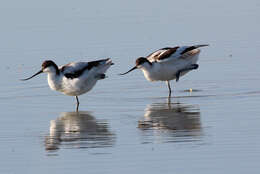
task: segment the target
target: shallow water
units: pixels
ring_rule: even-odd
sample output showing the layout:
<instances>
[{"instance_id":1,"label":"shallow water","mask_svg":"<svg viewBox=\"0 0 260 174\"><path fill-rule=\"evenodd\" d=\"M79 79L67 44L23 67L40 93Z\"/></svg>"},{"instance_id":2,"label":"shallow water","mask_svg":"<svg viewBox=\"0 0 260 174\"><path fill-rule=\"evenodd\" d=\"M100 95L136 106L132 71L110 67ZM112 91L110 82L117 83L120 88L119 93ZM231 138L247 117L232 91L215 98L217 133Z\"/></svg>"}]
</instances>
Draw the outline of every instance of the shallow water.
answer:
<instances>
[{"instance_id":1,"label":"shallow water","mask_svg":"<svg viewBox=\"0 0 260 174\"><path fill-rule=\"evenodd\" d=\"M258 54L260 43L258 38L259 32L260 3L256 1L239 2L234 0L210 2L198 1L192 4L187 1L178 2L166 1L160 4L156 1L133 1L129 2L111 1L87 3L83 1L61 3L49 1L39 4L33 1L12 3L7 2L0 7L0 18L2 22L0 30L1 81L0 94L1 123L0 132L0 173L94 173L255 173L259 173L260 145L259 137L260 107L259 71L260 61ZM108 78L98 82L92 91L80 97L80 113L75 112L75 98L63 95L50 90L46 81L46 74L25 82L17 80L33 74L39 70L41 62L46 59L52 59L60 65L73 61L84 60L88 61L111 56L115 64L107 73ZM143 56L161 47L180 45L198 44L210 44L210 47L202 48L199 62L200 66L198 70L189 73L177 82L171 82L173 90L173 97L169 99L166 83L161 82L153 83L146 81L140 71L134 71L126 76L118 76L118 73L124 72L133 66L135 57Z\"/></svg>"}]
</instances>

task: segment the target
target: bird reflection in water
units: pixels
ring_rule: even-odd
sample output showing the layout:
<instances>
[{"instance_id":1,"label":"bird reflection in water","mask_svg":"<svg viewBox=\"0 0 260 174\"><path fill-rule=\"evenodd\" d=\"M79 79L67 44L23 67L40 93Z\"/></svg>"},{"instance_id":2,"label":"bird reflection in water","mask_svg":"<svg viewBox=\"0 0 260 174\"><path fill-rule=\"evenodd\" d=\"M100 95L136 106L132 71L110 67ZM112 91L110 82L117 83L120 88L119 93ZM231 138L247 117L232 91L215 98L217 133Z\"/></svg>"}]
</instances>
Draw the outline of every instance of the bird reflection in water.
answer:
<instances>
[{"instance_id":1,"label":"bird reflection in water","mask_svg":"<svg viewBox=\"0 0 260 174\"><path fill-rule=\"evenodd\" d=\"M192 142L201 140L202 132L199 107L194 105L190 105L178 103L171 103L168 98L168 102L164 103L155 103L148 105L145 111L144 118L138 122L138 129L142 130L142 134L145 138L145 143L150 143L151 141L168 142Z\"/></svg>"},{"instance_id":2,"label":"bird reflection in water","mask_svg":"<svg viewBox=\"0 0 260 174\"><path fill-rule=\"evenodd\" d=\"M55 120L50 120L50 130L49 135L45 137L45 147L47 151L53 151L59 149L60 147L65 148L100 148L110 147L114 145L115 139L115 135L109 130L108 125L105 121L101 120L97 120L88 112L64 112Z\"/></svg>"}]
</instances>

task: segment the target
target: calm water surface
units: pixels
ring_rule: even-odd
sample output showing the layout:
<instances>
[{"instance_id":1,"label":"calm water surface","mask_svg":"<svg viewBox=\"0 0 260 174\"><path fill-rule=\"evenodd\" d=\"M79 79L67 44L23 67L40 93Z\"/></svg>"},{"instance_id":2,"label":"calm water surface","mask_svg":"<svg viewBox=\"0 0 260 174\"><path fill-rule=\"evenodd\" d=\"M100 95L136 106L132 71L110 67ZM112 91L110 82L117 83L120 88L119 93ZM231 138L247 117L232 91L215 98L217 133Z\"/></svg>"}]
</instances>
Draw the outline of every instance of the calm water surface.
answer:
<instances>
[{"instance_id":1,"label":"calm water surface","mask_svg":"<svg viewBox=\"0 0 260 174\"><path fill-rule=\"evenodd\" d=\"M139 1L123 2L119 1L89 2L82 1L61 3L46 0L40 4L33 1L6 2L0 6L1 25L0 30L1 83L0 92L1 125L0 130L0 173L12 174L25 173L142 173L259 173L260 147L259 133L260 129L260 85L259 32L260 2L255 0L242 2L234 1L217 1L213 2L197 1L192 4L188 1L177 2L167 1L159 4L155 1ZM52 59L60 65L73 61L88 60L111 57L115 64L107 73L109 78L98 82L92 91L80 97L80 112L75 112L75 99L50 90L46 81L46 74L26 82L22 82L17 79L26 77L38 71L43 60ZM199 62L200 68L182 77L178 83L172 81L173 97L169 99L167 86L163 82L151 83L146 81L140 71L135 71L124 77L117 75L132 67L136 57L143 56L161 47L180 45L196 44L210 44L209 48L202 48Z\"/></svg>"}]
</instances>

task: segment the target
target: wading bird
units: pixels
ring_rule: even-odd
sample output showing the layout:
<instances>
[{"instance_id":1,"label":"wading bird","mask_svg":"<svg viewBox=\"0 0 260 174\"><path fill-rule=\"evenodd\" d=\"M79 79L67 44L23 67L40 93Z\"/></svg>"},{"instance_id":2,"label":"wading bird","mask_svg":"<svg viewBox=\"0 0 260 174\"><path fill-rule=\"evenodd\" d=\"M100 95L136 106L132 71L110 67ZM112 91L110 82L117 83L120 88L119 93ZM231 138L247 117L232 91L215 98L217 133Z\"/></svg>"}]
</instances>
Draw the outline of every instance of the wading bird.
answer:
<instances>
[{"instance_id":1,"label":"wading bird","mask_svg":"<svg viewBox=\"0 0 260 174\"><path fill-rule=\"evenodd\" d=\"M143 71L145 78L149 81L166 81L169 91L169 98L171 95L171 89L169 81L176 79L176 83L180 77L184 75L188 72L192 70L196 69L200 66L197 63L199 56L200 51L198 48L207 46L209 45L195 45L191 46L184 46L168 47L160 49L152 53L146 57L140 57L136 60L136 64L133 68L126 72L119 75L124 75L136 69L140 69Z\"/></svg>"},{"instance_id":2,"label":"wading bird","mask_svg":"<svg viewBox=\"0 0 260 174\"><path fill-rule=\"evenodd\" d=\"M76 62L70 63L60 67L57 66L53 61L49 60L43 62L41 70L32 76L28 78L20 80L28 80L34 77L39 74L43 73L47 73L49 75L47 76L49 87L53 90L58 91L63 93L63 94L76 97L77 103L76 109L78 112L79 103L78 96L83 94L91 90L95 85L97 81L106 78L105 73L110 66L113 65L112 60L109 58L100 60L88 62Z\"/></svg>"}]
</instances>

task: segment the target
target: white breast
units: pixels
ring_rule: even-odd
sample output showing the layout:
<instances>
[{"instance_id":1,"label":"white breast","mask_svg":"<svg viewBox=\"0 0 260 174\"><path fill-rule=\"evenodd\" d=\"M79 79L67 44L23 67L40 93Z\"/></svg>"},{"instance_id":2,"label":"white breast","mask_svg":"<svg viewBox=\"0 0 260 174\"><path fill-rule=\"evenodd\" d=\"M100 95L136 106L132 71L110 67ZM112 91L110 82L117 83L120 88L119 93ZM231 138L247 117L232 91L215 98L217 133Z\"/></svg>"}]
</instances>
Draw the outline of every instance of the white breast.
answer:
<instances>
[{"instance_id":1,"label":"white breast","mask_svg":"<svg viewBox=\"0 0 260 174\"><path fill-rule=\"evenodd\" d=\"M47 78L49 87L53 90L58 91L62 91L62 87L61 80L60 76L55 75L57 74L52 73L48 73Z\"/></svg>"}]
</instances>

